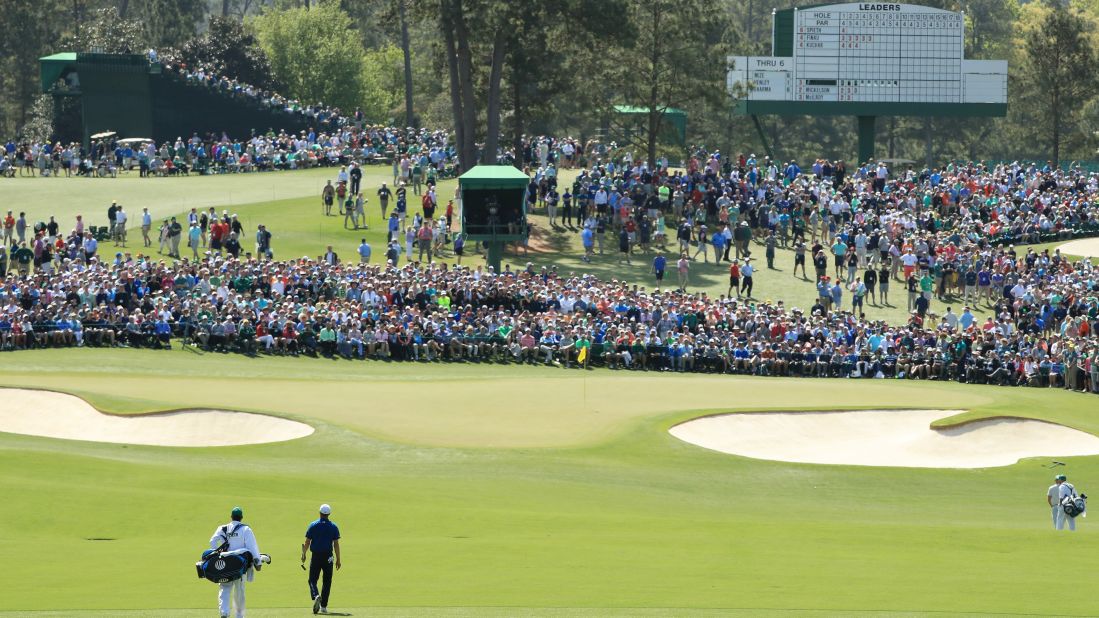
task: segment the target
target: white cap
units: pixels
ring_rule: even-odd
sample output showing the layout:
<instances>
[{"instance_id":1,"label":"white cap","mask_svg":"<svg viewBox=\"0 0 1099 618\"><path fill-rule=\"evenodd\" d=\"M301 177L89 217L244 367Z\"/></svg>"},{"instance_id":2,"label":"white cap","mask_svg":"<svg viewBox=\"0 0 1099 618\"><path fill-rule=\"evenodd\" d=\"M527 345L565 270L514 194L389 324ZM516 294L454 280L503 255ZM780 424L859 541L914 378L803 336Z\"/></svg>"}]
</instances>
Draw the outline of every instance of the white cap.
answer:
<instances>
[{"instance_id":1,"label":"white cap","mask_svg":"<svg viewBox=\"0 0 1099 618\"><path fill-rule=\"evenodd\" d=\"M320 514L325 515L329 515L331 512L331 507L327 504L322 504L319 509Z\"/></svg>"}]
</instances>

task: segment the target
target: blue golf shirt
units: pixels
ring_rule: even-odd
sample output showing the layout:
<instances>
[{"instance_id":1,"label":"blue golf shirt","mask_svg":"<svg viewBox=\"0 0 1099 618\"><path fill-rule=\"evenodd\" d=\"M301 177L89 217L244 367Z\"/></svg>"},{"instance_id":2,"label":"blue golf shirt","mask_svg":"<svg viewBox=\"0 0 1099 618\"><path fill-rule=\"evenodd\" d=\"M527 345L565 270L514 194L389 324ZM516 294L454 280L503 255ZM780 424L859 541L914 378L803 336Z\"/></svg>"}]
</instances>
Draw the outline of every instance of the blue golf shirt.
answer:
<instances>
[{"instance_id":1,"label":"blue golf shirt","mask_svg":"<svg viewBox=\"0 0 1099 618\"><path fill-rule=\"evenodd\" d=\"M322 518L311 523L308 528L305 537L311 540L310 548L313 553L331 553L333 541L340 539L340 534L337 525L327 519Z\"/></svg>"}]
</instances>

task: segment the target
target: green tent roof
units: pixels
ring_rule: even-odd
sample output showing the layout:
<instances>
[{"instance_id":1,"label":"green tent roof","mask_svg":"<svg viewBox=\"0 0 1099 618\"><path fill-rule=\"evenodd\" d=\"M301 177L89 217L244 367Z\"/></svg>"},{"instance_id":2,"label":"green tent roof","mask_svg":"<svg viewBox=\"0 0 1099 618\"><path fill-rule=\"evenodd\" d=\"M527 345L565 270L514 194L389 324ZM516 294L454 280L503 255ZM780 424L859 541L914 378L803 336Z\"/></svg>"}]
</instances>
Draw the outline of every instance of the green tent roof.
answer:
<instances>
[{"instance_id":1,"label":"green tent roof","mask_svg":"<svg viewBox=\"0 0 1099 618\"><path fill-rule=\"evenodd\" d=\"M650 109L651 108L645 107L622 105L617 105L613 107L615 112L623 114L648 114ZM681 116L686 116L686 112L682 109L668 107L664 112L665 115L674 116L683 115Z\"/></svg>"},{"instance_id":2,"label":"green tent roof","mask_svg":"<svg viewBox=\"0 0 1099 618\"><path fill-rule=\"evenodd\" d=\"M75 68L75 64L77 61L77 54L72 52L59 53L44 57L39 59L40 65L41 88L43 92L48 92L55 82L62 77L68 71Z\"/></svg>"},{"instance_id":3,"label":"green tent roof","mask_svg":"<svg viewBox=\"0 0 1099 618\"><path fill-rule=\"evenodd\" d=\"M63 52L40 58L41 61L60 61L73 62L77 60L77 54L74 52Z\"/></svg>"},{"instance_id":4,"label":"green tent roof","mask_svg":"<svg viewBox=\"0 0 1099 618\"><path fill-rule=\"evenodd\" d=\"M458 178L460 186L472 189L510 188L525 188L530 180L526 174L512 166L506 165L476 165Z\"/></svg>"}]
</instances>

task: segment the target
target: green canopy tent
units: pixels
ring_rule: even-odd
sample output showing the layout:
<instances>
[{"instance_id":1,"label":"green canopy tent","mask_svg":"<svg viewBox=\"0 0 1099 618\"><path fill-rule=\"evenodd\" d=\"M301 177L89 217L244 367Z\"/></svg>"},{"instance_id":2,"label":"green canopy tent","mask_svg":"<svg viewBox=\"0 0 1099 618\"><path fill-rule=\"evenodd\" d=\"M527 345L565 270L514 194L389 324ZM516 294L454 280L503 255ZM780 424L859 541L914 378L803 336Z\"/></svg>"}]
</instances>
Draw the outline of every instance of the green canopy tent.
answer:
<instances>
[{"instance_id":1,"label":"green canopy tent","mask_svg":"<svg viewBox=\"0 0 1099 618\"><path fill-rule=\"evenodd\" d=\"M499 273L504 243L526 240L528 232L526 217L527 191L530 180L527 175L511 166L501 165L477 165L458 178L462 207L462 231L468 240L486 243L488 250L488 263Z\"/></svg>"},{"instance_id":2,"label":"green canopy tent","mask_svg":"<svg viewBox=\"0 0 1099 618\"><path fill-rule=\"evenodd\" d=\"M77 53L66 52L68 53L59 53L44 57L39 59L42 92L52 92L57 82L76 70Z\"/></svg>"}]
</instances>

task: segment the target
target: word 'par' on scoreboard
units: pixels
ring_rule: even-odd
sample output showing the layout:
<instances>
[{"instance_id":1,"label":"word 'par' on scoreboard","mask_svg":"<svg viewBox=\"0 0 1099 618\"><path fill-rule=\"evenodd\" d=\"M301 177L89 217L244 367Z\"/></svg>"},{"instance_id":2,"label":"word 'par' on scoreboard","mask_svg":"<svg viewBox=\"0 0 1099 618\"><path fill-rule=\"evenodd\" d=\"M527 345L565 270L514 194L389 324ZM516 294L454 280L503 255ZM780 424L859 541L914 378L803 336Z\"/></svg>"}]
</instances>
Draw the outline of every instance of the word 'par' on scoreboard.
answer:
<instances>
[{"instance_id":1,"label":"word 'par' on scoreboard","mask_svg":"<svg viewBox=\"0 0 1099 618\"><path fill-rule=\"evenodd\" d=\"M773 57L730 56L727 88L749 101L910 103L1007 104L1007 62L1002 60L965 60L964 53L965 14L918 5L878 3L848 3L776 12L773 29Z\"/></svg>"}]
</instances>

